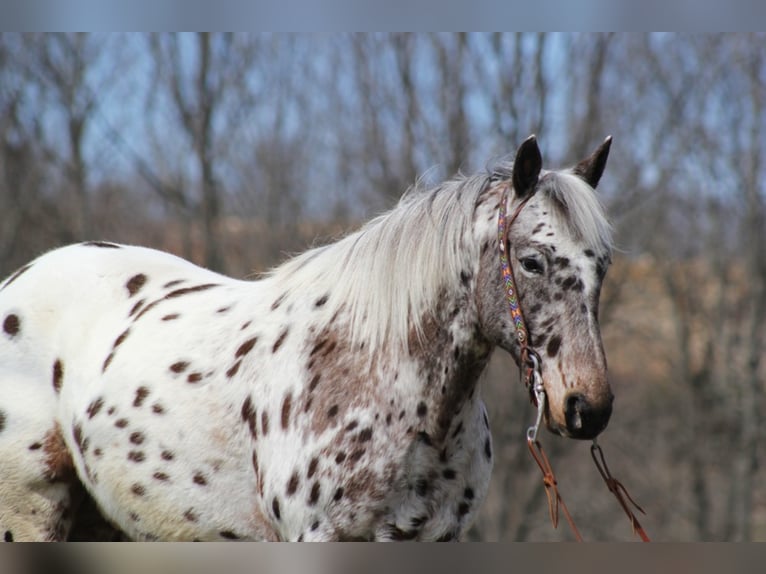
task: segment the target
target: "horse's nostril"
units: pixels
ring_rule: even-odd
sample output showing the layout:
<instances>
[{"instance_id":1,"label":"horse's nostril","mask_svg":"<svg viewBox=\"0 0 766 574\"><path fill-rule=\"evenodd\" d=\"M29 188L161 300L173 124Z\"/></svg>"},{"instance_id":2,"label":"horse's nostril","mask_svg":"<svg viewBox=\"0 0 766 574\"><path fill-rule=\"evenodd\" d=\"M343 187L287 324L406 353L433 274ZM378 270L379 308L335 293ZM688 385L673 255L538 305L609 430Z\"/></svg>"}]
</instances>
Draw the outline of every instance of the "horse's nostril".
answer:
<instances>
[{"instance_id":1,"label":"horse's nostril","mask_svg":"<svg viewBox=\"0 0 766 574\"><path fill-rule=\"evenodd\" d=\"M577 431L582 428L582 413L586 408L586 404L582 395L576 394L568 396L566 403L566 411L567 427L571 430Z\"/></svg>"},{"instance_id":2,"label":"horse's nostril","mask_svg":"<svg viewBox=\"0 0 766 574\"><path fill-rule=\"evenodd\" d=\"M607 425L611 415L612 407L611 400L604 403L594 404L588 401L584 395L577 393L573 393L567 397L565 407L566 426L569 434L572 438L589 440L595 438Z\"/></svg>"}]
</instances>

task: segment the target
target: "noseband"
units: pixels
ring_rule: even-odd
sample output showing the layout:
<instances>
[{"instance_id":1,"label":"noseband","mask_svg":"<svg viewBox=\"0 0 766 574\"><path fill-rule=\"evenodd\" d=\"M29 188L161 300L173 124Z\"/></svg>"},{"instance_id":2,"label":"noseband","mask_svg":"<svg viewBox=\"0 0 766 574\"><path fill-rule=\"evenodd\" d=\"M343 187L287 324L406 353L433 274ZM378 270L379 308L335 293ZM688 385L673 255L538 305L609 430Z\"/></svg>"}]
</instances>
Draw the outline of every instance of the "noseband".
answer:
<instances>
[{"instance_id":1,"label":"noseband","mask_svg":"<svg viewBox=\"0 0 766 574\"><path fill-rule=\"evenodd\" d=\"M529 342L530 337L519 302L517 289L509 256L510 246L508 236L510 228L533 194L531 194L521 201L512 214L510 218L507 217L507 208L510 185L506 185L502 195L498 218L498 232L499 254L506 295L510 314L515 327L516 337L520 347L519 358L520 377L530 395L530 400L538 409L538 416L535 426L530 428L528 432L528 438L535 440L542 418L545 406L545 394L542 382L540 357L536 351L530 347Z\"/></svg>"}]
</instances>

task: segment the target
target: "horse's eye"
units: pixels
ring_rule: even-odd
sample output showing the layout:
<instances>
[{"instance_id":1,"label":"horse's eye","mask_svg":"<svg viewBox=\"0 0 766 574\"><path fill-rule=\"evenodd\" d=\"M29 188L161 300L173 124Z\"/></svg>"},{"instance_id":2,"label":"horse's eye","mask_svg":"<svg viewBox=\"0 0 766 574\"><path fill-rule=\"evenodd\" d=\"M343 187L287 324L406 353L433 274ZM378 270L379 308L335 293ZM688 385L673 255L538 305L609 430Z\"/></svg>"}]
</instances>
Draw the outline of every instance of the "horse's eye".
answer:
<instances>
[{"instance_id":1,"label":"horse's eye","mask_svg":"<svg viewBox=\"0 0 766 574\"><path fill-rule=\"evenodd\" d=\"M526 271L533 274L542 274L544 270L543 265L541 261L534 257L523 257L521 261L522 268Z\"/></svg>"}]
</instances>

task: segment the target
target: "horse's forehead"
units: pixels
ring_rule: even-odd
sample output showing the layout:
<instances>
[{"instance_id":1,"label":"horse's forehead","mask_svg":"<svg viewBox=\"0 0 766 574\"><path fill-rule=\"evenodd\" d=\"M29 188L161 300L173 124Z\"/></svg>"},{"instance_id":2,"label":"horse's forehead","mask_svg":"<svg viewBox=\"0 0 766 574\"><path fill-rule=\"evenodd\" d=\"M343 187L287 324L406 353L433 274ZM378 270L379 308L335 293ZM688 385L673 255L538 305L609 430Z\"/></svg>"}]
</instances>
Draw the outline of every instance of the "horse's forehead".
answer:
<instances>
[{"instance_id":1,"label":"horse's forehead","mask_svg":"<svg viewBox=\"0 0 766 574\"><path fill-rule=\"evenodd\" d=\"M597 246L591 245L586 242L581 234L568 220L565 210L555 204L555 200L547 197L543 194L537 194L522 211L520 221L524 234L554 257L565 257L570 261L591 261L608 260L610 256L609 249L607 245Z\"/></svg>"}]
</instances>

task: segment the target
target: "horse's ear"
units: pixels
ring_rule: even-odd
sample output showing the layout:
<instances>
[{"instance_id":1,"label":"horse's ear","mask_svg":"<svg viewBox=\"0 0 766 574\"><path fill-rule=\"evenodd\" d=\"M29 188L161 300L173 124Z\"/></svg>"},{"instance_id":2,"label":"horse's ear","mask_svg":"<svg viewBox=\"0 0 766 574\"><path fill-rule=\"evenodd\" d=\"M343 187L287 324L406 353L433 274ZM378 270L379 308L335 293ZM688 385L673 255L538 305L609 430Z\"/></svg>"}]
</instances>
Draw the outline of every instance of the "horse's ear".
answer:
<instances>
[{"instance_id":1,"label":"horse's ear","mask_svg":"<svg viewBox=\"0 0 766 574\"><path fill-rule=\"evenodd\" d=\"M512 182L515 193L520 198L524 198L534 191L542 166L542 159L535 135L530 135L519 147L516 154L513 166Z\"/></svg>"},{"instance_id":2,"label":"horse's ear","mask_svg":"<svg viewBox=\"0 0 766 574\"><path fill-rule=\"evenodd\" d=\"M590 156L582 160L573 168L573 172L587 182L592 188L596 188L604 171L609 153L612 140L610 135Z\"/></svg>"}]
</instances>

